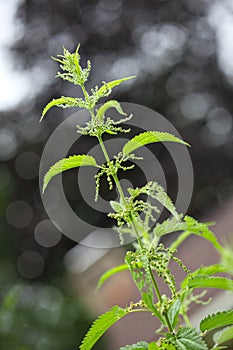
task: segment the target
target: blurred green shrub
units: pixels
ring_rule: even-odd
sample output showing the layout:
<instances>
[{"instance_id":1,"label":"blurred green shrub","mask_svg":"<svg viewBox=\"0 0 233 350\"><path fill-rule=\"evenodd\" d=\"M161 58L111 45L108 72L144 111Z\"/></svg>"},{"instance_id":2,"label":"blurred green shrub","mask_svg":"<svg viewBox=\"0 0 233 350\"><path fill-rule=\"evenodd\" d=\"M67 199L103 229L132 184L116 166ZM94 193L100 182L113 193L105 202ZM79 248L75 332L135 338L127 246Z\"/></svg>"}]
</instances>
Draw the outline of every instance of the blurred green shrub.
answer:
<instances>
[{"instance_id":1,"label":"blurred green shrub","mask_svg":"<svg viewBox=\"0 0 233 350\"><path fill-rule=\"evenodd\" d=\"M90 316L85 309L82 303L72 296L51 285L39 284L35 284L28 285L16 284L1 291L0 298L0 349L19 350L73 350L81 340L87 328L90 324ZM106 349L102 343L95 349Z\"/></svg>"}]
</instances>

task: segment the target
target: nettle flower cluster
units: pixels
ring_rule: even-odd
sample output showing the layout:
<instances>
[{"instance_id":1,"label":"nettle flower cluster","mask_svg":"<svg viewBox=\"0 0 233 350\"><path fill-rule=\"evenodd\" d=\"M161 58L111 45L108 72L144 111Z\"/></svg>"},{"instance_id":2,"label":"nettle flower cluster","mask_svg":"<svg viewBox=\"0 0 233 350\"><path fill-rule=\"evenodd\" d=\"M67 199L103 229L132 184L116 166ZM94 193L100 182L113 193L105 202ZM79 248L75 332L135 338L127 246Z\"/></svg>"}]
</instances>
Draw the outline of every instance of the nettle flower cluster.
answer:
<instances>
[{"instance_id":1,"label":"nettle flower cluster","mask_svg":"<svg viewBox=\"0 0 233 350\"><path fill-rule=\"evenodd\" d=\"M209 228L210 224L200 223L189 216L184 216L178 213L172 201L162 187L155 181L151 181L139 188L129 188L125 194L118 178L119 169L126 171L133 168L133 164L129 166L125 162L142 159L133 153L141 147L156 142L175 142L187 146L188 144L179 138L166 132L150 131L143 132L135 136L124 144L123 149L111 159L103 141L104 134L109 134L113 137L119 133L127 133L131 130L122 125L132 118L132 114L128 117L117 100L109 100L100 106L96 106L100 99L108 97L111 93L113 88L134 77L129 77L103 83L100 87L96 86L88 92L85 85L91 71L91 64L88 60L86 68L82 68L80 64L79 45L75 52L71 53L64 48L63 54L54 59L60 64L61 71L56 76L81 87L84 98L64 97L52 100L43 111L41 121L52 106L64 108L80 107L89 111L90 118L85 127L77 126L77 132L97 139L106 161L104 164L98 164L95 158L89 155L75 155L62 159L53 165L45 175L43 183L43 192L54 176L70 169L85 166L92 166L98 170L95 176L96 186L96 196L94 200L98 200L101 176L106 176L111 191L115 185L119 195L119 201L110 201L110 205L113 211L107 215L115 220L122 244L126 234L136 239L134 245L135 251L127 251L125 258L125 263L106 272L99 280L98 289L110 277L114 274L124 270L129 270L142 298L136 303L132 302L124 308L115 306L97 319L87 333L80 346L80 350L88 350L92 349L100 337L116 322L129 313L138 312L148 312L159 320L161 324L154 341L149 343L142 341L136 344L123 346L121 350L132 349L167 350L191 350L222 349L225 342L233 337L233 311L229 310L210 315L200 321L200 331L192 326L188 316L190 302L207 303L202 299L206 291L195 295L195 288L218 288L233 291L233 279L217 275L223 272L232 273L232 258L228 248L223 247ZM221 263L209 266L202 266L192 273L176 255L177 249L182 242L192 234L197 235L209 241L218 252L221 258ZM186 276L179 286L176 282L175 277L170 269L170 261L175 261L184 271ZM180 233L172 244L167 247L160 243L161 237L174 232ZM164 208L170 213L170 217L161 223L157 221L159 211L158 204ZM204 338L205 333L213 329L218 329L213 338L213 345L207 345ZM156 278L161 278L169 288L171 293L161 294ZM109 109L115 109L123 118L116 121L105 115Z\"/></svg>"}]
</instances>

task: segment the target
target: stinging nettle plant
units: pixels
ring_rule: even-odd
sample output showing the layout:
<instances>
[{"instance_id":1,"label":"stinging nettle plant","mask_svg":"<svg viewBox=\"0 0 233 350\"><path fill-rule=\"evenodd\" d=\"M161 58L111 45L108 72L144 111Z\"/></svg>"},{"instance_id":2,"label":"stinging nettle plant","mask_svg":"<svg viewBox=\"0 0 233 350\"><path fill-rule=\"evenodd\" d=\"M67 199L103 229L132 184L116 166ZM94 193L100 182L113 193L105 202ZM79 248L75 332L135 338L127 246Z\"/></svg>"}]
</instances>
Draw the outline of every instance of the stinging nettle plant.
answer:
<instances>
[{"instance_id":1,"label":"stinging nettle plant","mask_svg":"<svg viewBox=\"0 0 233 350\"><path fill-rule=\"evenodd\" d=\"M89 135L97 139L106 161L105 164L98 164L94 157L87 155L73 155L59 161L52 166L45 175L43 183L43 193L54 176L67 170L84 166L94 167L98 170L95 176L97 202L101 177L105 175L111 191L115 185L119 195L119 201L110 201L112 212L107 215L115 220L122 244L125 235L129 235L136 240L134 244L135 251L126 251L125 263L108 271L99 279L98 288L111 276L124 270L128 270L141 295L141 299L137 302L132 302L124 308L118 306L114 306L96 320L87 333L80 346L79 350L88 350L92 349L101 336L115 323L128 314L139 312L148 312L160 321L161 326L154 336L155 340L149 343L142 341L132 345L125 345L121 350L145 349L152 350L162 349L175 350L190 350L223 349L226 341L233 339L233 310L220 311L207 316L201 320L199 330L193 327L188 316L190 302L205 304L203 298L206 292L196 293L195 290L201 288L214 288L233 291L233 280L229 277L224 277L219 273L232 273L232 252L222 246L209 228L210 223L201 223L189 216L184 216L178 213L172 201L162 187L155 181L151 181L139 188L129 188L125 194L118 179L118 171L132 169L134 165L129 166L125 165L128 160L143 159L132 153L141 147L156 142L175 142L187 146L186 142L167 132L149 131L143 132L135 136L124 144L122 151L110 159L102 137L105 133L113 135L120 133L128 133L131 129L126 129L121 125L133 117L125 114L117 100L109 100L100 106L96 107L99 100L110 95L113 88L134 77L130 77L103 83L100 87L96 86L88 92L85 86L91 69L91 64L88 60L86 69L80 66L79 46L73 54L64 48L63 55L59 55L54 59L59 63L61 70L56 76L81 87L83 98L65 97L54 99L43 109L41 121L52 106L64 108L82 107L90 112L90 118L85 127L77 126L77 132L83 135ZM176 255L178 246L191 235L196 235L208 241L216 249L220 256L220 263L208 266L202 266L191 273L188 268ZM183 269L186 276L178 287L175 277L169 268L172 260ZM157 222L156 218L159 211L154 202L160 203L170 213L170 217L162 222ZM174 232L180 232L175 241L169 246L164 246L160 241L161 237ZM114 120L106 116L106 112L113 107L123 118L119 120ZM168 286L170 292L166 294L161 294L158 284L158 277ZM214 330L212 345L207 345L204 338L207 332Z\"/></svg>"}]
</instances>

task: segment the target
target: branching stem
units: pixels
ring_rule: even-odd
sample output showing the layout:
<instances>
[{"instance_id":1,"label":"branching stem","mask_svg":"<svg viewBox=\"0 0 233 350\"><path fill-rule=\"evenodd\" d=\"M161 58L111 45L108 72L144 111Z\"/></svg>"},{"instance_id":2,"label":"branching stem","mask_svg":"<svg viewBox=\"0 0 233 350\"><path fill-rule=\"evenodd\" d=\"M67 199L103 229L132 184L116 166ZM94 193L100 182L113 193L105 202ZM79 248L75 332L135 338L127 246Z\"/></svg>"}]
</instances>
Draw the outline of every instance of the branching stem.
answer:
<instances>
[{"instance_id":1,"label":"branching stem","mask_svg":"<svg viewBox=\"0 0 233 350\"><path fill-rule=\"evenodd\" d=\"M123 204L127 205L126 204L125 196L119 180L117 176L117 173L116 173L112 175L118 191ZM150 266L149 265L149 270L153 286L157 297L161 305L162 303L162 298L156 281L154 275ZM131 224L133 228L139 244L141 249L143 249L143 245L134 219L132 215L130 215L131 223ZM100 146L105 158L106 162L109 163L110 159L107 151L101 136L99 136L98 139ZM167 315L167 313L166 312L164 316L167 324L168 329L172 334L173 330L173 329L169 319ZM90 99L89 98L89 95L85 88L83 83L81 87L86 100ZM89 110L93 119L95 116L93 109L89 109Z\"/></svg>"},{"instance_id":2,"label":"branching stem","mask_svg":"<svg viewBox=\"0 0 233 350\"><path fill-rule=\"evenodd\" d=\"M161 305L162 303L162 297L161 295L156 281L152 270L150 266L149 265L149 270L151 278L155 292L159 302L160 302ZM167 326L168 328L171 333L173 333L173 329L169 319L167 315L167 314L166 312L164 316L167 324Z\"/></svg>"}]
</instances>

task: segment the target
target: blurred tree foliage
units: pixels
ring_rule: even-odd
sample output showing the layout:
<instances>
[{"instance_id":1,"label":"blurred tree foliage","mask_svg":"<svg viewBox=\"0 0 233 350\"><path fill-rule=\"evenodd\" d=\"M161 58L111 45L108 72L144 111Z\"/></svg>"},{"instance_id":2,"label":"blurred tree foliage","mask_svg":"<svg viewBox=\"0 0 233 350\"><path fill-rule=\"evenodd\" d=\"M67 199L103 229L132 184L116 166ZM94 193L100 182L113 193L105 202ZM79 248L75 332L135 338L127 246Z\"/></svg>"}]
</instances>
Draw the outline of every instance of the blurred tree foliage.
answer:
<instances>
[{"instance_id":1,"label":"blurred tree foliage","mask_svg":"<svg viewBox=\"0 0 233 350\"><path fill-rule=\"evenodd\" d=\"M0 310L0 345L2 349L23 350L71 350L77 347L85 333L85 329L90 325L90 314L83 308L82 304L70 295L62 293L61 290L54 286L35 283L34 285L28 286L20 284L16 284L4 294L1 295L2 299ZM104 349L103 341L99 343L98 349Z\"/></svg>"}]
</instances>

